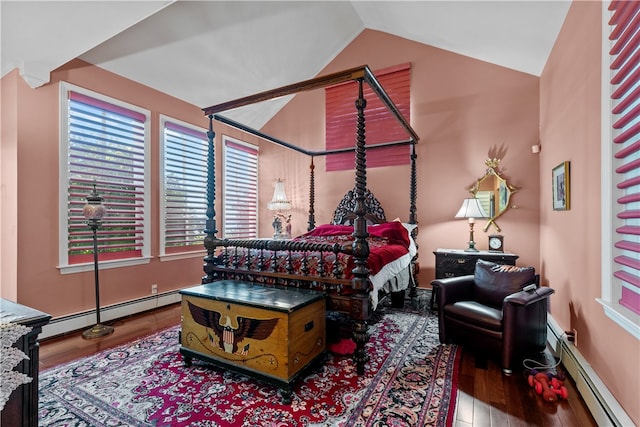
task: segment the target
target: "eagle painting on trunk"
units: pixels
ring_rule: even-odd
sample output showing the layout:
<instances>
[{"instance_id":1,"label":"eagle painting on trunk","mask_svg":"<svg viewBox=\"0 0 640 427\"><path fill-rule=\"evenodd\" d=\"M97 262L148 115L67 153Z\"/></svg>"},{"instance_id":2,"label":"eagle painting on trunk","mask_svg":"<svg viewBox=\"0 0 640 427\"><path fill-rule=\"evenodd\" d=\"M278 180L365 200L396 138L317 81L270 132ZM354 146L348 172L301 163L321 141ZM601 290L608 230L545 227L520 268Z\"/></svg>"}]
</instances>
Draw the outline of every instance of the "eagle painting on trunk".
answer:
<instances>
[{"instance_id":1,"label":"eagle painting on trunk","mask_svg":"<svg viewBox=\"0 0 640 427\"><path fill-rule=\"evenodd\" d=\"M238 344L246 338L257 340L264 340L270 336L274 329L279 319L253 319L236 316L237 323L237 327L234 328L229 315L224 315L224 322L221 322L223 315L216 311L206 309L193 304L189 300L188 304L191 315L196 323L211 329L218 338L218 344L221 350L235 355L238 351ZM243 348L240 354L246 357L250 344L246 344ZM213 337L209 334L210 341L215 344Z\"/></svg>"}]
</instances>

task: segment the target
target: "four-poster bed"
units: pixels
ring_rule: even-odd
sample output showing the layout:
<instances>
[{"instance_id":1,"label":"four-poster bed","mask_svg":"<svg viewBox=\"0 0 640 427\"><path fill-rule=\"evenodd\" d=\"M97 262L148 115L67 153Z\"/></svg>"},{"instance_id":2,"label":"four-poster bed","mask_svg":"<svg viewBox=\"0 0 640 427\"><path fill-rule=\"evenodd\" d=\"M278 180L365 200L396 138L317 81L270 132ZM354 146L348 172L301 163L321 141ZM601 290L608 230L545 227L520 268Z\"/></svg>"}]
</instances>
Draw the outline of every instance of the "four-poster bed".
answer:
<instances>
[{"instance_id":1,"label":"four-poster bed","mask_svg":"<svg viewBox=\"0 0 640 427\"><path fill-rule=\"evenodd\" d=\"M417 252L413 238L417 233L416 202L416 161L415 146L418 136L367 66L361 66L220 104L202 109L209 120L209 132L206 235L204 244L207 251L205 259L203 285L229 279L269 285L281 285L322 290L327 295L327 309L348 313L353 320L353 339L356 345L354 356L358 374L362 375L368 358L365 347L368 340L367 321L376 304L376 298L371 291L381 289L402 291L409 286L411 297L415 296L415 265ZM218 121L311 157L308 233L291 240L238 240L218 238L215 213L214 120ZM358 86L358 99L354 100L357 113L354 147L350 150L355 152L355 184L340 203L330 224L316 225L314 202L315 194L314 158L348 150L320 151L309 151L238 123L217 113L287 95L322 88L354 80ZM396 145L409 145L411 169L409 187L410 207L407 224L386 220L383 209L367 187L366 176L366 151ZM406 132L408 139L366 146L365 123L366 100L363 95L363 87L366 83ZM389 252L394 245L397 249L391 258L375 261L376 251ZM384 284L374 284L375 276L385 269L393 271L378 280ZM403 258L404 265L395 264L391 269L385 264ZM389 285L389 279L394 280L394 284Z\"/></svg>"}]
</instances>

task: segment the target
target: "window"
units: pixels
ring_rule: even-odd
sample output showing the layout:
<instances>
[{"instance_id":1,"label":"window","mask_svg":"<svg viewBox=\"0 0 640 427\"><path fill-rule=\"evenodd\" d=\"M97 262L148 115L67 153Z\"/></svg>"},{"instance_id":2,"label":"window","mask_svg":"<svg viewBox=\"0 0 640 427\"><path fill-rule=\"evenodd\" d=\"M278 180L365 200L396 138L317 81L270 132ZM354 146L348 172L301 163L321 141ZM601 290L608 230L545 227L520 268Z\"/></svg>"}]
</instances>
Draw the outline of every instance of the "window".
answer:
<instances>
[{"instance_id":1,"label":"window","mask_svg":"<svg viewBox=\"0 0 640 427\"><path fill-rule=\"evenodd\" d=\"M207 156L208 142L205 129L195 127L166 118L161 117L162 150L161 155L161 198L160 202L161 230L161 255L180 253L204 250L204 233L206 217Z\"/></svg>"},{"instance_id":2,"label":"window","mask_svg":"<svg viewBox=\"0 0 640 427\"><path fill-rule=\"evenodd\" d=\"M257 219L258 193L258 151L257 147L223 135L224 157L223 188L223 229L225 238L248 239L258 237Z\"/></svg>"},{"instance_id":3,"label":"window","mask_svg":"<svg viewBox=\"0 0 640 427\"><path fill-rule=\"evenodd\" d=\"M61 84L62 117L61 122L61 187L60 191L61 225L61 238L60 265L64 273L86 270L93 267L93 253L92 234L82 214L82 209L94 184L108 211L97 233L100 260L107 261L105 268L124 265L115 261L149 262L144 259L149 257L148 200L148 166L146 162L148 157L147 112L121 102L65 84ZM76 268L64 268L70 266L80 266Z\"/></svg>"},{"instance_id":4,"label":"window","mask_svg":"<svg viewBox=\"0 0 640 427\"><path fill-rule=\"evenodd\" d=\"M603 221L603 289L601 302L605 309L606 314L640 340L640 42L640 2L612 2L603 6L603 34L608 37L603 46Z\"/></svg>"},{"instance_id":5,"label":"window","mask_svg":"<svg viewBox=\"0 0 640 427\"><path fill-rule=\"evenodd\" d=\"M354 82L348 82L327 88L325 92L326 100L326 150L345 148L354 148L356 141L356 127L357 111L355 107L355 102L358 96L358 84ZM367 102L365 110L365 121L366 141L367 145L407 140L408 136L402 127L368 86L363 84L363 94ZM410 120L410 64L404 64L374 73L380 83L406 119ZM375 149L367 152L367 168L397 165L405 165L410 163L410 149L408 145ZM354 151L326 156L326 171L349 170L355 167L355 156Z\"/></svg>"}]
</instances>

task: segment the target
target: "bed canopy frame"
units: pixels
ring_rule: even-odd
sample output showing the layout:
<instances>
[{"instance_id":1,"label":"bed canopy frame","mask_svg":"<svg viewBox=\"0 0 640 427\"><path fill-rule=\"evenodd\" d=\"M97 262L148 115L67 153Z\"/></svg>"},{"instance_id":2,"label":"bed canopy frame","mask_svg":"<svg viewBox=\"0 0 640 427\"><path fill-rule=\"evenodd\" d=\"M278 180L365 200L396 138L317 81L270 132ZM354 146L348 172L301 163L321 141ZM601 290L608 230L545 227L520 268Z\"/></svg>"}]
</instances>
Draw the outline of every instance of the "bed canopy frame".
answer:
<instances>
[{"instance_id":1,"label":"bed canopy frame","mask_svg":"<svg viewBox=\"0 0 640 427\"><path fill-rule=\"evenodd\" d=\"M352 292L347 309L353 321L353 339L356 344L354 356L358 374L363 375L368 358L365 347L369 339L367 327L370 311L368 291L370 286L367 259L369 254L366 200L368 193L366 175L366 151L383 147L410 145L410 195L409 224L417 224L416 209L416 157L415 146L420 139L368 67L364 65L319 77L204 108L204 114L209 118L208 143L207 207L204 245L207 251L205 258L203 284L222 279L220 271L221 257L216 255L216 248L235 245L247 248L289 251L301 251L314 250L351 253L354 258L351 283ZM355 152L355 185L352 191L355 199L353 243L350 248L339 248L334 245L328 245L278 240L246 240L218 239L217 232L215 205L215 189L214 120L221 122L279 145L310 156L310 198L308 230L315 228L315 180L313 159L317 156L324 156L345 152ZM358 86L358 98L354 101L357 114L355 146L350 148L320 151L310 151L261 132L218 114L225 111L301 92L324 88L349 81L355 81ZM367 102L363 90L364 83L368 85L406 132L408 139L377 144L366 145L365 130L365 111ZM410 296L415 297L415 287L413 287Z\"/></svg>"}]
</instances>

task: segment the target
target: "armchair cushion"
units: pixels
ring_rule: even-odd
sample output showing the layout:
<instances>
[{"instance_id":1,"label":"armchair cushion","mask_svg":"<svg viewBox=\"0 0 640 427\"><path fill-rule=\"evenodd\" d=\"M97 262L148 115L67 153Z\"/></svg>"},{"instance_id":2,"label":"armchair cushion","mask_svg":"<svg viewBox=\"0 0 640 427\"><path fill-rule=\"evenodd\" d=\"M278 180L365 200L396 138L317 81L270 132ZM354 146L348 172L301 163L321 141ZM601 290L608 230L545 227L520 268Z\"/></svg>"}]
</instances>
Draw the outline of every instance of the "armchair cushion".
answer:
<instances>
[{"instance_id":1,"label":"armchair cushion","mask_svg":"<svg viewBox=\"0 0 640 427\"><path fill-rule=\"evenodd\" d=\"M467 324L474 325L486 329L501 332L503 327L502 323L503 315L502 311L479 303L475 301L461 301L445 306L444 309L448 316L459 320Z\"/></svg>"},{"instance_id":2,"label":"armchair cushion","mask_svg":"<svg viewBox=\"0 0 640 427\"><path fill-rule=\"evenodd\" d=\"M535 269L532 267L523 267L507 265L502 265L480 259L476 263L474 275L474 299L481 304L498 308L502 307L503 301L507 296L522 290L524 286L535 282Z\"/></svg>"}]
</instances>

